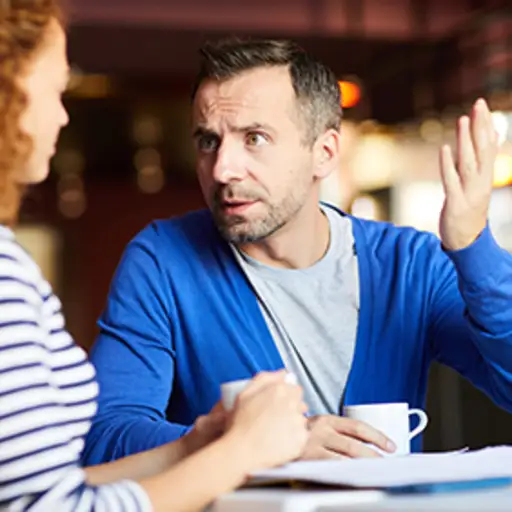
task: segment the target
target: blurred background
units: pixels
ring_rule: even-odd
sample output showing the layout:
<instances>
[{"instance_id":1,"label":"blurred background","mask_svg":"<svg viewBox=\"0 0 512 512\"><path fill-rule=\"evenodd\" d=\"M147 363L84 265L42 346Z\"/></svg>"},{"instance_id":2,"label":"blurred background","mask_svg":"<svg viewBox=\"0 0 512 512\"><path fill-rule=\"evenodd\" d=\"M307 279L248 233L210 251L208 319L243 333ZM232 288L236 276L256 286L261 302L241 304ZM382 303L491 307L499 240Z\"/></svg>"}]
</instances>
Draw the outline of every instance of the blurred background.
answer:
<instances>
[{"instance_id":1,"label":"blurred background","mask_svg":"<svg viewBox=\"0 0 512 512\"><path fill-rule=\"evenodd\" d=\"M501 145L496 167L490 219L495 235L504 248L512 249L512 6L509 0L206 0L68 0L69 30L69 56L74 70L65 100L72 122L63 132L49 181L29 192L17 231L24 245L31 251L62 299L69 328L80 345L89 350L96 336L96 321L104 305L113 272L127 242L152 219L169 217L204 205L194 175L194 163L189 131L189 94L198 64L197 50L204 40L230 35L292 38L335 70L344 93L343 152L339 172L324 182L323 199L362 217L385 220L436 232L443 194L438 172L438 148L443 141L454 143L456 116L468 111L476 97L483 96L490 102ZM428 408L432 421L424 442L427 451L512 442L512 419L452 372L436 366L432 370Z\"/></svg>"}]
</instances>

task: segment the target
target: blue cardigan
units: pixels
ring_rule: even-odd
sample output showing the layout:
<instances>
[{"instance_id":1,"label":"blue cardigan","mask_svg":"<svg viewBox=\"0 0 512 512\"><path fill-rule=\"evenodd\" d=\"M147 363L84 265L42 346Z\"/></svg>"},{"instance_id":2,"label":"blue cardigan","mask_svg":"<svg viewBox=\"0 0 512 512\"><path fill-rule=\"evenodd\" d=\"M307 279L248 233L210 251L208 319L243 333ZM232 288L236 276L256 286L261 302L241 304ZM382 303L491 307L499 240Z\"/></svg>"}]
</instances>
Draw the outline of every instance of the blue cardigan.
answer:
<instances>
[{"instance_id":1,"label":"blue cardigan","mask_svg":"<svg viewBox=\"0 0 512 512\"><path fill-rule=\"evenodd\" d=\"M207 413L220 397L219 386L224 381L249 377L262 370L277 370L284 366L251 288L226 243L220 238L208 211L198 211L175 219L153 222L129 243L114 277L106 309L99 322L101 332L91 353L101 389L98 413L91 428L84 453L85 465L104 462L163 444L182 435L198 416ZM434 359L455 369L507 410L512 411L512 256L497 245L488 227L467 249L449 253L444 252L437 237L408 228L351 218L359 264L361 301L355 353L345 392L344 404L405 401L412 407L424 407L429 366ZM413 451L421 449L421 439L413 441Z\"/></svg>"}]
</instances>

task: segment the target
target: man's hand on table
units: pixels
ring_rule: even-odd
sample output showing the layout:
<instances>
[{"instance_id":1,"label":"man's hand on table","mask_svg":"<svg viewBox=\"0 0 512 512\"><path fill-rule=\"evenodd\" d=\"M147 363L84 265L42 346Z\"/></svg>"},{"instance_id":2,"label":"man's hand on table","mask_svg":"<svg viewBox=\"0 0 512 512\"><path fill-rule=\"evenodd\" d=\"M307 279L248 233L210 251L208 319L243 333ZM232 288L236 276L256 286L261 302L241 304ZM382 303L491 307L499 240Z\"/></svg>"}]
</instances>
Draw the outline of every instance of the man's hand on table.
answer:
<instances>
[{"instance_id":1,"label":"man's hand on table","mask_svg":"<svg viewBox=\"0 0 512 512\"><path fill-rule=\"evenodd\" d=\"M302 460L307 460L341 458L357 458L380 457L379 453L367 445L373 445L385 452L392 453L395 449L394 444L383 434L366 423L348 418L331 415L322 415L309 418L308 424L310 433L306 447L301 457Z\"/></svg>"}]
</instances>

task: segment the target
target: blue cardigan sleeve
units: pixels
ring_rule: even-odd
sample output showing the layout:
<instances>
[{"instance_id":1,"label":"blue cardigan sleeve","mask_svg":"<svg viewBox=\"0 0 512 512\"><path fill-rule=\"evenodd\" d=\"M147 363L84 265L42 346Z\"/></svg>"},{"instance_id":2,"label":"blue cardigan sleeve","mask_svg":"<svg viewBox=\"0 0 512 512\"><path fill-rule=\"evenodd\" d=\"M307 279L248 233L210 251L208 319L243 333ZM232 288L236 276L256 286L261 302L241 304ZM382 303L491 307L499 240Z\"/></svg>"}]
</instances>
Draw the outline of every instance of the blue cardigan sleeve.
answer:
<instances>
[{"instance_id":1,"label":"blue cardigan sleeve","mask_svg":"<svg viewBox=\"0 0 512 512\"><path fill-rule=\"evenodd\" d=\"M431 339L434 358L455 369L492 398L498 405L512 412L512 256L497 244L490 230L487 226L477 240L470 246L462 250L443 253L439 247L436 255L433 274L434 286L431 298L430 319Z\"/></svg>"},{"instance_id":2,"label":"blue cardigan sleeve","mask_svg":"<svg viewBox=\"0 0 512 512\"><path fill-rule=\"evenodd\" d=\"M174 375L174 352L172 346L172 328L170 315L171 291L166 285L154 248L155 240L151 238L145 230L128 245L114 276L106 308L99 322L100 332L91 353L91 359L96 369L100 389L99 410L88 435L82 461L87 465L111 461L121 457L155 447L176 439L185 433L187 427L166 422L165 413Z\"/></svg>"}]
</instances>

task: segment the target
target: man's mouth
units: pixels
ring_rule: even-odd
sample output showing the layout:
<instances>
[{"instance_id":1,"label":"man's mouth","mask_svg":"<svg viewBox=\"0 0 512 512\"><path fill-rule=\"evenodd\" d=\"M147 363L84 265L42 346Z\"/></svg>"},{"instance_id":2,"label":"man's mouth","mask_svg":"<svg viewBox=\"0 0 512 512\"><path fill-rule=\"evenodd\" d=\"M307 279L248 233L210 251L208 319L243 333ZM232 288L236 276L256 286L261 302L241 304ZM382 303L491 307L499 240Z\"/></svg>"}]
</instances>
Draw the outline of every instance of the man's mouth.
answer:
<instances>
[{"instance_id":1,"label":"man's mouth","mask_svg":"<svg viewBox=\"0 0 512 512\"><path fill-rule=\"evenodd\" d=\"M221 203L221 207L223 212L228 215L239 215L243 213L258 201L255 200L231 199L227 200L223 200Z\"/></svg>"}]
</instances>

